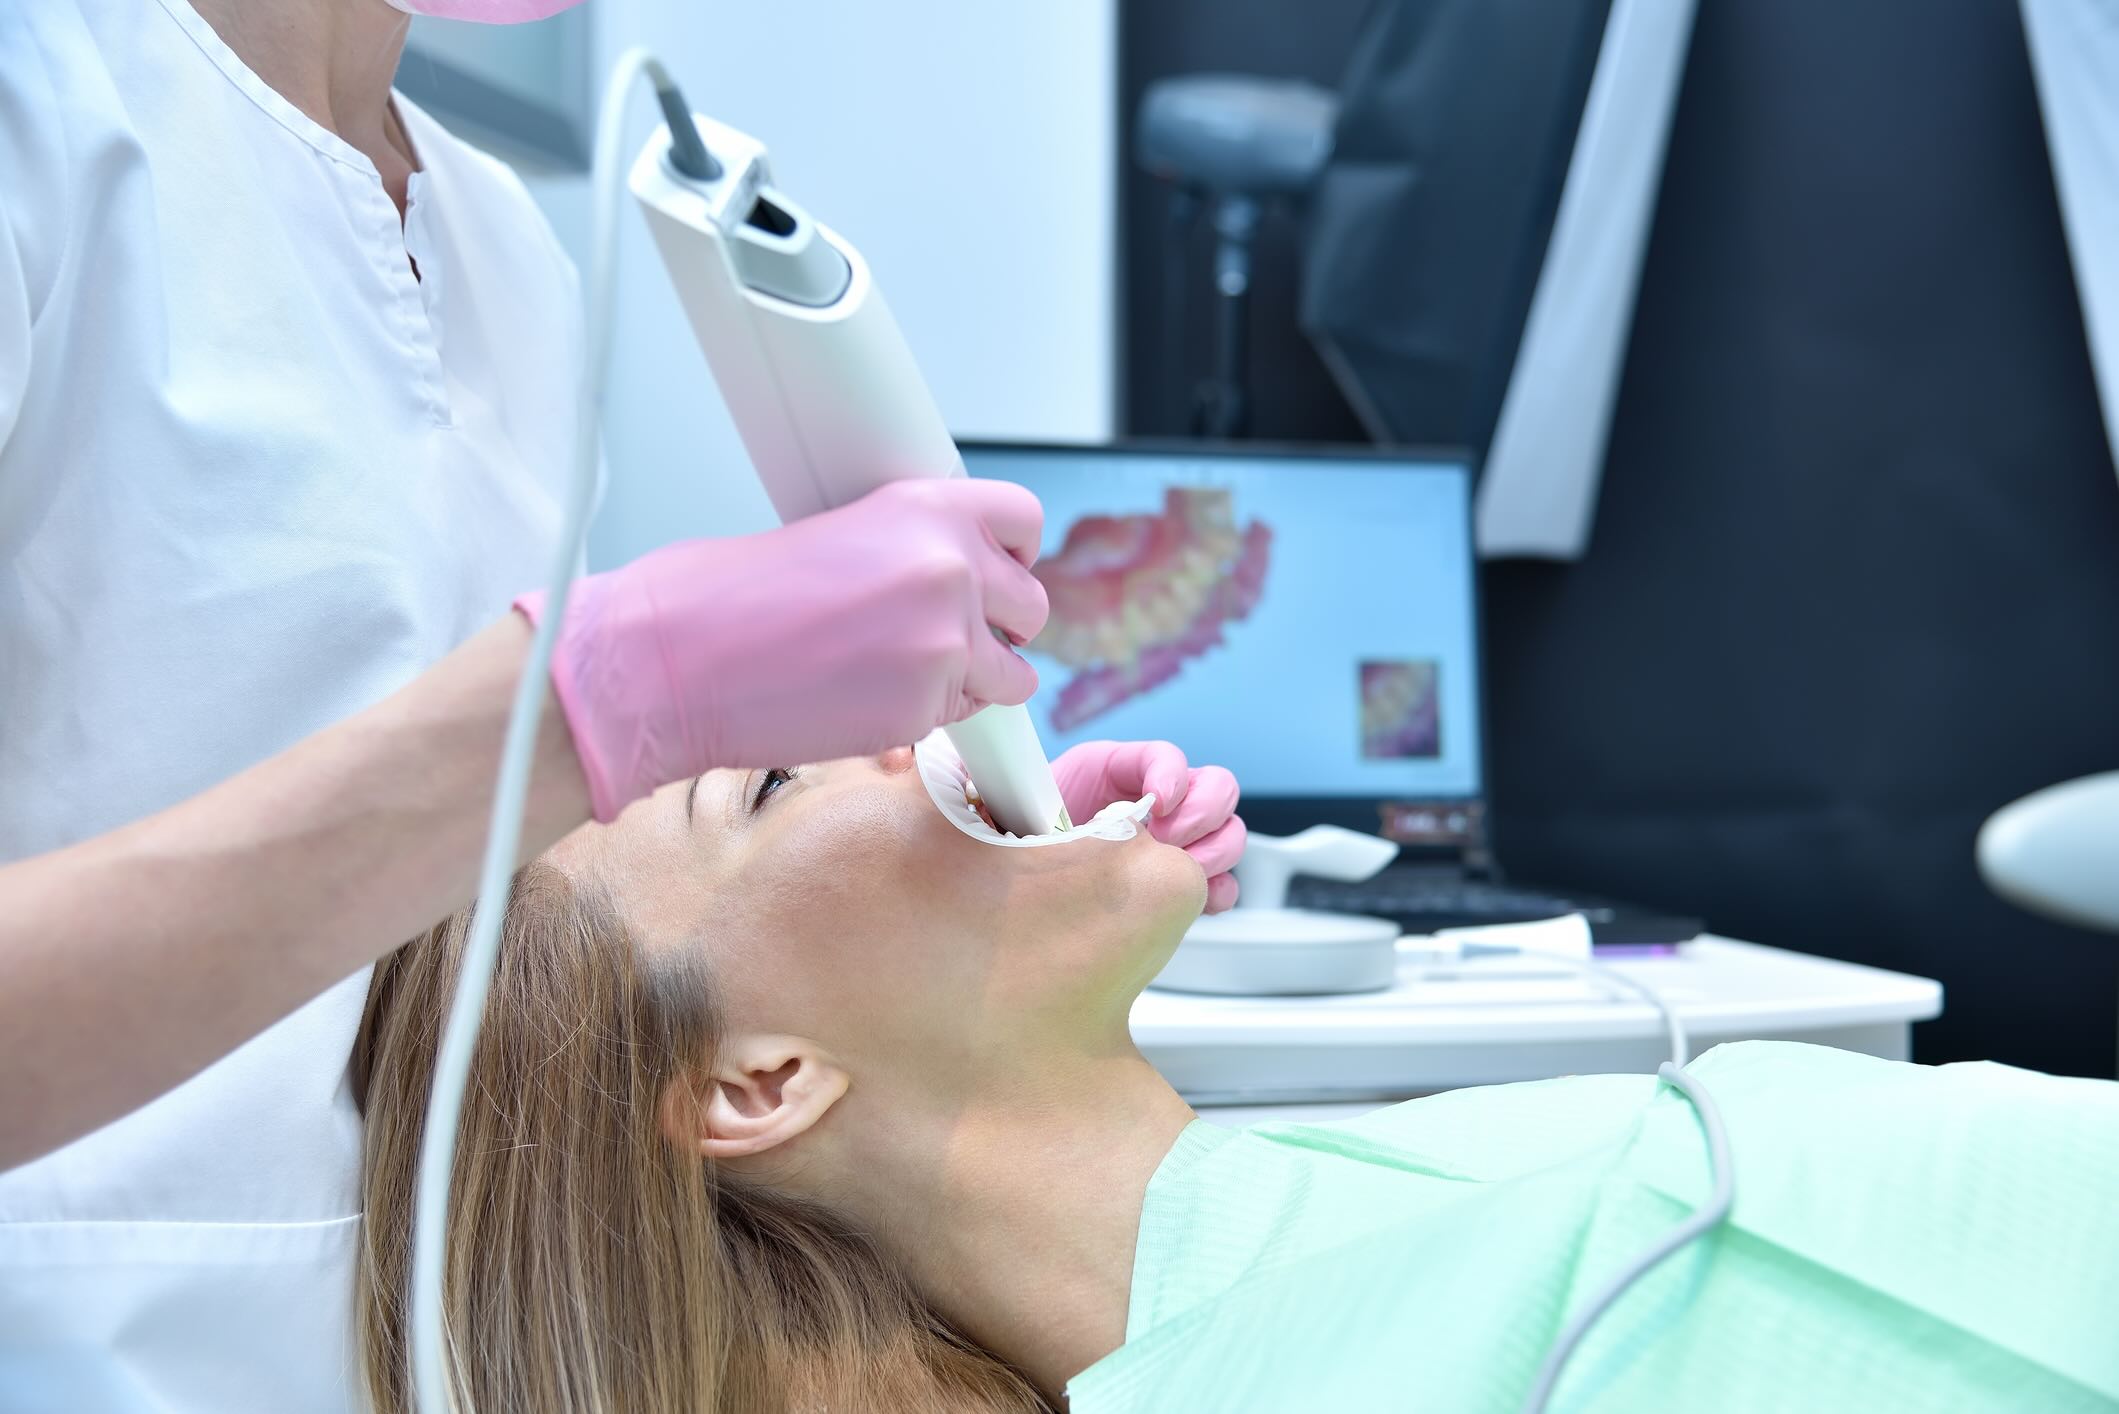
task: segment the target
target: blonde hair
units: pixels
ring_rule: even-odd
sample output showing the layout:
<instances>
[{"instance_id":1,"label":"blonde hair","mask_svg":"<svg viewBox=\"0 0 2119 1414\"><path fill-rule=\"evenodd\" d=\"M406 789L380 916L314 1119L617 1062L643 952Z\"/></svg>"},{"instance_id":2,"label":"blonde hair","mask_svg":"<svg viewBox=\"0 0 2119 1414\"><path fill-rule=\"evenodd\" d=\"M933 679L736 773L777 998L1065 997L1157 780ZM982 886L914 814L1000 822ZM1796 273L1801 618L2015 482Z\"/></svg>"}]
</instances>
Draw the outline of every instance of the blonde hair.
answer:
<instances>
[{"instance_id":1,"label":"blonde hair","mask_svg":"<svg viewBox=\"0 0 2119 1414\"><path fill-rule=\"evenodd\" d=\"M718 1030L710 979L697 949L640 950L609 900L544 864L518 875L465 1105L451 1193L445 1306L457 1409L463 1414L712 1414L716 1411L1042 1411L1049 1407L1021 1375L953 1330L859 1232L816 1205L735 1180L665 1137L657 1119L670 1087L705 1086ZM406 1314L415 1170L429 1079L468 927L467 910L378 965L355 1053L354 1084L365 1114L364 1217L357 1295L363 1367L377 1414L410 1414Z\"/></svg>"}]
</instances>

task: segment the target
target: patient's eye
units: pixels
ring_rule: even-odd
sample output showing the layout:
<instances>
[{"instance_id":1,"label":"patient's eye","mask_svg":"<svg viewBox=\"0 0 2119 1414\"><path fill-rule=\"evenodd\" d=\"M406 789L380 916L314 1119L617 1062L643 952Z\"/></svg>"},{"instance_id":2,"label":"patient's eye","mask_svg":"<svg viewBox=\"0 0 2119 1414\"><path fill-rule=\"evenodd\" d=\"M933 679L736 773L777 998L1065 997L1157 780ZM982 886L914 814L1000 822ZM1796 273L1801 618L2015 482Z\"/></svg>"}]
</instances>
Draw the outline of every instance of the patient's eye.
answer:
<instances>
[{"instance_id":1,"label":"patient's eye","mask_svg":"<svg viewBox=\"0 0 2119 1414\"><path fill-rule=\"evenodd\" d=\"M750 807L753 813L760 809L769 797L799 774L796 769L786 768L772 768L766 772L761 779Z\"/></svg>"}]
</instances>

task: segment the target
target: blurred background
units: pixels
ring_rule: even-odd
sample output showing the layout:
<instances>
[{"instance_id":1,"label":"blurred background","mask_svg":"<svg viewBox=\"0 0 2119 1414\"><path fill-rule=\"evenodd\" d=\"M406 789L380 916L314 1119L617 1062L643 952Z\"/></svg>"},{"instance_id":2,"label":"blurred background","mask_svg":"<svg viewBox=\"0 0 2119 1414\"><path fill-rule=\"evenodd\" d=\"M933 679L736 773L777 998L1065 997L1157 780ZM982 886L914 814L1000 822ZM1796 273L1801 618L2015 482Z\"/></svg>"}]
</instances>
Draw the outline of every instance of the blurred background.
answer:
<instances>
[{"instance_id":1,"label":"blurred background","mask_svg":"<svg viewBox=\"0 0 2119 1414\"><path fill-rule=\"evenodd\" d=\"M592 81L632 42L658 49L701 109L768 142L780 184L863 249L960 437L1094 443L1143 436L1468 446L1480 460L1489 795L1496 845L1515 873L1654 902L1734 936L1941 979L1947 1009L1914 1033L1920 1060L1990 1057L2060 1072L2113 1075L2119 1052L2119 948L2091 932L2037 919L1991 894L1973 865L1979 823L2027 791L2119 765L2119 487L2092 349L2118 231L2097 247L2088 184L2055 183L2076 153L2119 150L2081 106L2083 44L2060 42L2071 14L2093 40L2119 27L2109 5L2033 1L1621 0L1137 0L1001 6L974 0L749 5L601 0L544 26L471 31L421 22L399 79L406 92L515 162L577 257L586 242L585 132ZM774 523L639 221L627 216L608 449L611 478L591 562L612 564L680 535L742 533Z\"/></svg>"}]
</instances>

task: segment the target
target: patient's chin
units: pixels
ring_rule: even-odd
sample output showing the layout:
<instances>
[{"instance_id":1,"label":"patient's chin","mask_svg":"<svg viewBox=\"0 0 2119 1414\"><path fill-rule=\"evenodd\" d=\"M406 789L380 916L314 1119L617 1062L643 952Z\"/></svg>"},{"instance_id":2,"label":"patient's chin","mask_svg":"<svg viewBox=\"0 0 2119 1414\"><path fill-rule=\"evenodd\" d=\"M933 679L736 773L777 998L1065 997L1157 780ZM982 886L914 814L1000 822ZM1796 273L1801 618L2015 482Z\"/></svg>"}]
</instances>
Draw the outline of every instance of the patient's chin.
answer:
<instances>
[{"instance_id":1,"label":"patient's chin","mask_svg":"<svg viewBox=\"0 0 2119 1414\"><path fill-rule=\"evenodd\" d=\"M1122 858L1123 888L1117 893L1123 907L1136 915L1145 931L1181 933L1199 915L1207 899L1207 882L1201 866L1180 848L1157 841L1144 830L1138 837L1115 847L1125 852Z\"/></svg>"},{"instance_id":2,"label":"patient's chin","mask_svg":"<svg viewBox=\"0 0 2119 1414\"><path fill-rule=\"evenodd\" d=\"M1127 851L1125 887L1114 892L1127 919L1120 932L1125 941L1124 983L1128 996L1136 996L1161 971L1206 903L1207 882L1201 866L1181 849L1154 840L1145 834L1121 847Z\"/></svg>"}]
</instances>

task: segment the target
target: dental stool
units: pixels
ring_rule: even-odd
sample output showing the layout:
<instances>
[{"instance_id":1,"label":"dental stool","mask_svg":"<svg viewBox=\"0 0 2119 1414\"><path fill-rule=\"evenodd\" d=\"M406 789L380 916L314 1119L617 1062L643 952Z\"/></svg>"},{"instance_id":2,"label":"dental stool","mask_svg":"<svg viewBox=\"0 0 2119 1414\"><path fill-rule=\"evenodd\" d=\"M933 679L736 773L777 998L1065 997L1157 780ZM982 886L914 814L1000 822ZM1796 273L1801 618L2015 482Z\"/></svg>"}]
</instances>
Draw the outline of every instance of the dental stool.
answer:
<instances>
[{"instance_id":1,"label":"dental stool","mask_svg":"<svg viewBox=\"0 0 2119 1414\"><path fill-rule=\"evenodd\" d=\"M1159 80L1148 87L1139 110L1136 157L1147 172L1172 185L1165 281L1166 372L1174 376L1182 364L1182 252L1191 221L1202 203L1208 208L1215 236L1214 277L1216 304L1213 373L1197 392L1191 414L1193 434L1219 438L1241 436L1249 429L1248 326L1253 243L1264 208L1271 200L1299 200L1313 188L1331 153L1339 103L1334 94L1309 83L1252 76L1200 74Z\"/></svg>"},{"instance_id":2,"label":"dental stool","mask_svg":"<svg viewBox=\"0 0 2119 1414\"><path fill-rule=\"evenodd\" d=\"M2000 809L1984 823L1976 843L1980 872L1995 893L2029 911L2082 927L2119 933L2119 772L2105 772L2045 788Z\"/></svg>"}]
</instances>

